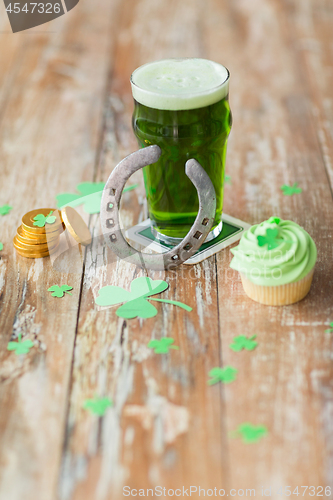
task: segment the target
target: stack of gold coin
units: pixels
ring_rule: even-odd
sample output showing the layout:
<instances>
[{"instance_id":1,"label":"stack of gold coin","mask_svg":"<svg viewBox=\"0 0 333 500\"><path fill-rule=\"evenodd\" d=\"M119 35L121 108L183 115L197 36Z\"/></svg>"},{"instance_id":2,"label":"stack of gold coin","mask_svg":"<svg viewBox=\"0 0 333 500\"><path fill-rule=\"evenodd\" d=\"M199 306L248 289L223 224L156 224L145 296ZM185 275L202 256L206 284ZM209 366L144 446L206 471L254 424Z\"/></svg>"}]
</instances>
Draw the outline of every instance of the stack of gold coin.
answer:
<instances>
[{"instance_id":1,"label":"stack of gold coin","mask_svg":"<svg viewBox=\"0 0 333 500\"><path fill-rule=\"evenodd\" d=\"M31 211L24 215L22 219L22 225L17 229L17 233L13 240L14 247L19 255L29 258L36 258L45 257L55 252L59 245L60 235L64 228L60 212L55 209L45 208L47 209L39 209Z\"/></svg>"}]
</instances>

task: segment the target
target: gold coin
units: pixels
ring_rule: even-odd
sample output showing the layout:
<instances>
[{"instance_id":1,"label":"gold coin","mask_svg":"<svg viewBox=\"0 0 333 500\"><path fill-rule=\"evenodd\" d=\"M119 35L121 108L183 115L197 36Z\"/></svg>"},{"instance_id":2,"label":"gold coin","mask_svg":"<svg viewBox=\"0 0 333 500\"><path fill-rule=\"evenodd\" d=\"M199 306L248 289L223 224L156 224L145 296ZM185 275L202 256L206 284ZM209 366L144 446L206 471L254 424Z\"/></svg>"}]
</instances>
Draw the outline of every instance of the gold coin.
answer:
<instances>
[{"instance_id":1,"label":"gold coin","mask_svg":"<svg viewBox=\"0 0 333 500\"><path fill-rule=\"evenodd\" d=\"M47 241L42 243L41 242L37 242L34 240L20 241L20 238L18 234L16 234L13 241L14 241L20 246L23 248L30 246L37 249L42 247L43 246L47 246L51 247L58 243L60 241L60 237L55 238L51 241Z\"/></svg>"},{"instance_id":2,"label":"gold coin","mask_svg":"<svg viewBox=\"0 0 333 500\"><path fill-rule=\"evenodd\" d=\"M29 245L19 242L15 236L13 240L14 247L22 252L29 253L39 254L41 253L48 252L57 246L58 246L59 242L59 241L53 242L52 246L44 245Z\"/></svg>"},{"instance_id":3,"label":"gold coin","mask_svg":"<svg viewBox=\"0 0 333 500\"><path fill-rule=\"evenodd\" d=\"M16 252L21 256L27 258L31 258L35 259L38 258L42 258L46 257L50 255L50 253L48 252L44 254L26 254L17 249L16 248Z\"/></svg>"},{"instance_id":4,"label":"gold coin","mask_svg":"<svg viewBox=\"0 0 333 500\"><path fill-rule=\"evenodd\" d=\"M22 249L23 250L32 251L36 253L39 252L49 251L50 248L52 248L58 244L57 240L53 242L53 244L48 243L38 244L34 244L32 243L28 244L24 242L20 241L16 235L13 240L14 246L16 245Z\"/></svg>"},{"instance_id":5,"label":"gold coin","mask_svg":"<svg viewBox=\"0 0 333 500\"><path fill-rule=\"evenodd\" d=\"M46 252L38 253L30 252L26 252L16 247L16 252L20 255L27 258L39 258L46 257L54 253L55 253L59 246L59 244L52 249Z\"/></svg>"},{"instance_id":6,"label":"gold coin","mask_svg":"<svg viewBox=\"0 0 333 500\"><path fill-rule=\"evenodd\" d=\"M61 232L54 232L54 236L53 237L53 233L49 235L48 233L43 235L36 235L27 232L20 226L17 230L17 232L16 237L19 242L27 244L33 244L37 245L42 244L47 244L45 243L51 244L55 241L59 239L60 233Z\"/></svg>"},{"instance_id":7,"label":"gold coin","mask_svg":"<svg viewBox=\"0 0 333 500\"><path fill-rule=\"evenodd\" d=\"M31 252L26 252L21 250L17 248L15 248L16 252L23 256L27 257L28 258L40 258L45 257L52 254L57 251L58 247L56 247L56 248L50 251L41 252L37 253Z\"/></svg>"},{"instance_id":8,"label":"gold coin","mask_svg":"<svg viewBox=\"0 0 333 500\"><path fill-rule=\"evenodd\" d=\"M21 225L17 230L17 234L21 237L26 239L30 241L32 241L44 243L47 241L46 233L44 234L36 234L28 231Z\"/></svg>"},{"instance_id":9,"label":"gold coin","mask_svg":"<svg viewBox=\"0 0 333 500\"><path fill-rule=\"evenodd\" d=\"M43 245L43 248L39 248L42 246L40 245L27 245L18 241L15 237L13 240L14 247L24 252L41 253L48 252L59 245L59 241L55 241L52 245Z\"/></svg>"},{"instance_id":10,"label":"gold coin","mask_svg":"<svg viewBox=\"0 0 333 500\"><path fill-rule=\"evenodd\" d=\"M60 213L58 210L50 208L42 209L33 210L29 212L22 217L22 227L28 232L35 234L45 234L46 232L51 233L57 231L59 231L62 225L62 221ZM47 223L42 228L33 224L37 221L34 221L34 217L40 214L44 215L45 217L49 215L51 211L52 212L51 216L55 216L56 218L55 222L51 224Z\"/></svg>"},{"instance_id":11,"label":"gold coin","mask_svg":"<svg viewBox=\"0 0 333 500\"><path fill-rule=\"evenodd\" d=\"M71 207L67 206L61 210L61 216L64 222L66 227L75 240L85 246L88 246L91 242L91 234L88 227L80 215Z\"/></svg>"},{"instance_id":12,"label":"gold coin","mask_svg":"<svg viewBox=\"0 0 333 500\"><path fill-rule=\"evenodd\" d=\"M46 225L46 230L42 233L35 233L30 230L22 224L20 227L25 237L32 239L42 240L47 241L48 239L52 239L57 237L64 231L63 226L63 225L58 226L58 229L54 230L50 230Z\"/></svg>"}]
</instances>

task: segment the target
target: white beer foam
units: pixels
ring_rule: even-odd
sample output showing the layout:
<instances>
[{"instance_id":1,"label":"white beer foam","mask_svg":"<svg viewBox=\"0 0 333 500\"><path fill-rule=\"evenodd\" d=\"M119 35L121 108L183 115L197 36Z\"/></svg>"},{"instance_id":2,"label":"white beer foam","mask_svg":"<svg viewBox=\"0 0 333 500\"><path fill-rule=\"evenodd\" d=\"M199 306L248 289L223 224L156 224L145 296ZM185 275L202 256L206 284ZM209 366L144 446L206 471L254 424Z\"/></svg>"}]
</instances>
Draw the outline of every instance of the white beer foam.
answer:
<instances>
[{"instance_id":1,"label":"white beer foam","mask_svg":"<svg viewBox=\"0 0 333 500\"><path fill-rule=\"evenodd\" d=\"M229 80L229 71L223 66L210 60L195 58L187 58L183 59L167 59L146 64L135 70L131 77L132 93L135 100L144 105L153 108L164 110L185 110L203 107L213 104L224 98L228 94Z\"/></svg>"}]
</instances>

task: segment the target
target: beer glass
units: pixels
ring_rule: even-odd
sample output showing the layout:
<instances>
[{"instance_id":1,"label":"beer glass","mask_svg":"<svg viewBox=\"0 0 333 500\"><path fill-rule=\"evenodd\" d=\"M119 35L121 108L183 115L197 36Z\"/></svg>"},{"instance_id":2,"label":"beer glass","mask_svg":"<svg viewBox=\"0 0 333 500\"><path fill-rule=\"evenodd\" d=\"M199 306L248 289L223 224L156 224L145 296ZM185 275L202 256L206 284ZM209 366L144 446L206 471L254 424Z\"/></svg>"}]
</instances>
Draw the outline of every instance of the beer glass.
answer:
<instances>
[{"instance_id":1,"label":"beer glass","mask_svg":"<svg viewBox=\"0 0 333 500\"><path fill-rule=\"evenodd\" d=\"M198 210L198 199L196 189L185 173L185 162L192 157L197 160L207 172L215 188L217 204L214 223L206 241L215 238L222 230L223 189L227 141L232 121L228 98L229 72L223 65L205 59L187 58L185 59L168 59L145 64L134 71L131 77L132 92L134 100L134 109L132 123L134 132L141 147L157 144L162 150L161 158L155 163L144 168L143 173L149 213L155 235L170 245L177 244L189 231L196 217Z\"/></svg>"}]
</instances>

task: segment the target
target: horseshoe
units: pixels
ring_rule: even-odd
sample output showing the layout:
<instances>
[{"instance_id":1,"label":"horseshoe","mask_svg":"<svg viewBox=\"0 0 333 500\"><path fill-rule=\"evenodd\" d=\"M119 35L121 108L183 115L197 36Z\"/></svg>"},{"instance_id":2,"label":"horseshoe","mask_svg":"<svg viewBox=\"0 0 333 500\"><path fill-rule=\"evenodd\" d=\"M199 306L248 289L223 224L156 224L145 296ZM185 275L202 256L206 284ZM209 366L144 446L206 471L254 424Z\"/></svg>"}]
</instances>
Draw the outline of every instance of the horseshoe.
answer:
<instances>
[{"instance_id":1,"label":"horseshoe","mask_svg":"<svg viewBox=\"0 0 333 500\"><path fill-rule=\"evenodd\" d=\"M190 230L184 239L176 246L163 254L147 254L134 249L125 239L122 233L119 222L119 209L122 192L126 182L134 172L157 161L161 155L161 150L159 146L153 145L141 149L124 158L113 170L106 183L102 195L100 216L103 234L107 244L115 254L119 257L144 268L159 270L164 269L173 269L191 257L200 247L209 233L214 221L216 209L216 196L214 187L208 175L200 164L194 159L187 160L185 167L185 172L196 188L199 200L199 210L196 218Z\"/></svg>"}]
</instances>

